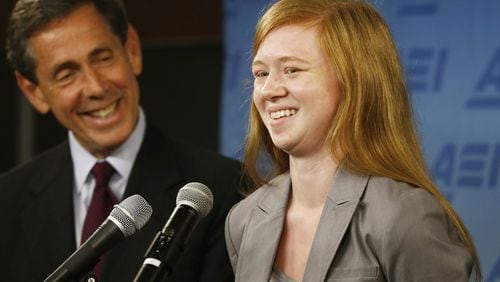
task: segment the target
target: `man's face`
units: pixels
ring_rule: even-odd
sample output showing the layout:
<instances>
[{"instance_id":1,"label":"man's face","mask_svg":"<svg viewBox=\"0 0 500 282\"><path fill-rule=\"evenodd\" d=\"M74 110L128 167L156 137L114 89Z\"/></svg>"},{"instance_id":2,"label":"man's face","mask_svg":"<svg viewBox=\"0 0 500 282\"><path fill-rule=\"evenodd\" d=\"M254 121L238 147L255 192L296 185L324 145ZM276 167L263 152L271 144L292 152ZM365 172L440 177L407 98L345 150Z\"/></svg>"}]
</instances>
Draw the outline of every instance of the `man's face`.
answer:
<instances>
[{"instance_id":1,"label":"man's face","mask_svg":"<svg viewBox=\"0 0 500 282\"><path fill-rule=\"evenodd\" d=\"M69 130L73 132L80 144L98 158L104 157L123 143L130 135L134 129L138 119L139 89L136 76L140 74L142 65L139 40L133 28L129 27L127 43L123 45L118 37L113 34L111 29L101 17L93 5L84 5L63 18L55 20L33 35L28 42L30 51L36 62L36 75L40 84L36 85L17 73L18 83L28 99L39 112L44 113L51 111L60 123Z\"/></svg>"}]
</instances>

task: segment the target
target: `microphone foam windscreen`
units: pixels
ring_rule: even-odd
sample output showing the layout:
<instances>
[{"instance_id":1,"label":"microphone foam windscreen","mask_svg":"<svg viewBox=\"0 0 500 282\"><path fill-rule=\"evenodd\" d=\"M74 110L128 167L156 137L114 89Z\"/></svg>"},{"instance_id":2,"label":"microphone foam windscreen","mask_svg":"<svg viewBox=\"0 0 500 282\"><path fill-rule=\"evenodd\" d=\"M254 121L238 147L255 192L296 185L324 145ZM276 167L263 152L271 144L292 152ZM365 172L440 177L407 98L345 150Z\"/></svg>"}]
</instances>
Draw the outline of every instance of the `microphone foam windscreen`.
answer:
<instances>
[{"instance_id":1,"label":"microphone foam windscreen","mask_svg":"<svg viewBox=\"0 0 500 282\"><path fill-rule=\"evenodd\" d=\"M184 204L189 206L195 209L198 213L201 218L205 217L211 210L213 206L213 196L211 190L205 185L201 183L196 182L192 182L187 184L179 190L176 200L176 205Z\"/></svg>"},{"instance_id":2,"label":"microphone foam windscreen","mask_svg":"<svg viewBox=\"0 0 500 282\"><path fill-rule=\"evenodd\" d=\"M120 223L123 226L119 226L123 233L126 238L142 228L149 219L152 213L152 209L145 199L139 195L134 195L127 198L117 205L115 205L114 209L111 211L110 216Z\"/></svg>"}]
</instances>

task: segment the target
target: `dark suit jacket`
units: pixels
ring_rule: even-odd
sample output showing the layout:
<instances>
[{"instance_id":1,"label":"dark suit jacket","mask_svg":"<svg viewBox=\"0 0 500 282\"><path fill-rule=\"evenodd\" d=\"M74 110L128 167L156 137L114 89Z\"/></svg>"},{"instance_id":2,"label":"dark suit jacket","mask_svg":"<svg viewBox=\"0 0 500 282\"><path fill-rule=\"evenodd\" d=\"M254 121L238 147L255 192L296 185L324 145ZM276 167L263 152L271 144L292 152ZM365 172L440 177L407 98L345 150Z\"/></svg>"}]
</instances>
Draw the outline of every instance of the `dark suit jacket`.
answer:
<instances>
[{"instance_id":1,"label":"dark suit jacket","mask_svg":"<svg viewBox=\"0 0 500 282\"><path fill-rule=\"evenodd\" d=\"M153 215L143 229L120 243L108 253L101 281L132 281L143 261L143 257L152 239L164 225L174 208L178 190L187 183L196 181L206 184L211 190L214 196L214 207L208 216L200 220L190 239L184 252L176 264L170 281L235 281L227 255L223 232L223 228L225 216L234 203L238 201L241 176L241 167L238 162L219 156L214 153L172 141L148 124L143 142L133 167L125 193L124 198L134 194L141 194L153 208ZM0 233L0 281L42 281L76 250L72 193L73 181L73 170L68 141L61 144L42 154L32 161L0 176L0 222L2 226Z\"/></svg>"},{"instance_id":2,"label":"dark suit jacket","mask_svg":"<svg viewBox=\"0 0 500 282\"><path fill-rule=\"evenodd\" d=\"M414 187L388 178L353 174L344 169L339 168L327 197L307 262L303 281L405 281L467 281L472 268L472 259L465 246L458 237L458 233L435 198L424 189ZM236 281L260 282L269 281L285 220L286 210L291 184L289 173L284 173L260 188L233 208L227 217L226 226L226 238L229 252L236 276Z\"/></svg>"}]
</instances>

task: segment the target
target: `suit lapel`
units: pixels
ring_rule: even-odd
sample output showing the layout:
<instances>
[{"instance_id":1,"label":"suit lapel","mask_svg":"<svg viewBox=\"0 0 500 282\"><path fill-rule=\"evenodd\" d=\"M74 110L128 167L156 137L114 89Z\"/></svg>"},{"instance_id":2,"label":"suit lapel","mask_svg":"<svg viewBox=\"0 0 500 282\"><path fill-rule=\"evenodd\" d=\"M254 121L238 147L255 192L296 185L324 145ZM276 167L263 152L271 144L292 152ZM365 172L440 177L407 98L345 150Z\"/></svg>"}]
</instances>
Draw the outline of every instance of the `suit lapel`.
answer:
<instances>
[{"instance_id":1,"label":"suit lapel","mask_svg":"<svg viewBox=\"0 0 500 282\"><path fill-rule=\"evenodd\" d=\"M151 206L156 206L152 217L158 219L162 224L166 220L162 215L169 214L173 208L169 205L165 205L165 193L168 192L169 201L175 206L176 189L169 189L173 187L181 186L184 178L180 171L176 160L174 147L170 141L165 137L152 125L148 123L144 139L130 175L124 198L135 194L139 194L145 198Z\"/></svg>"},{"instance_id":2,"label":"suit lapel","mask_svg":"<svg viewBox=\"0 0 500 282\"><path fill-rule=\"evenodd\" d=\"M76 247L74 227L74 217L72 191L73 189L73 168L69 151L68 143L66 142L56 148L52 157L40 171L34 171L31 180L31 198L29 203L21 214L20 227L22 231L17 234L21 234L20 242L27 245L27 250L33 250L33 253L47 254L45 257L39 257L27 256L27 259L36 260L28 265L39 267L40 271L33 270L32 273L42 273L48 269L54 270L60 264L74 251ZM36 216L37 220L33 220ZM51 273L46 273L47 276Z\"/></svg>"},{"instance_id":3,"label":"suit lapel","mask_svg":"<svg viewBox=\"0 0 500 282\"><path fill-rule=\"evenodd\" d=\"M329 195L325 204L309 255L303 281L324 281L338 249L354 214L366 186L368 180L368 176L362 176L353 174L341 168L339 168L330 191Z\"/></svg>"},{"instance_id":4,"label":"suit lapel","mask_svg":"<svg viewBox=\"0 0 500 282\"><path fill-rule=\"evenodd\" d=\"M275 257L282 231L285 217L285 210L290 189L290 178L288 172L273 180L271 187L259 188L268 190L266 195L256 208L251 211L252 215L243 235L243 245L241 251L241 256L238 261L236 273L238 273L237 281L268 281L274 264Z\"/></svg>"},{"instance_id":5,"label":"suit lapel","mask_svg":"<svg viewBox=\"0 0 500 282\"><path fill-rule=\"evenodd\" d=\"M140 231L128 238L113 249L108 255L104 269L102 279L108 281L123 281L124 277L133 277L142 263L144 254L153 238L162 227L175 206L176 188L182 185L183 177L178 168L174 154L175 152L171 144L158 130L148 122L144 139L130 175L125 193L124 198L135 194L139 194L144 197L149 204L155 208L151 217L145 226ZM108 273L115 273L122 276L118 277L110 277Z\"/></svg>"}]
</instances>

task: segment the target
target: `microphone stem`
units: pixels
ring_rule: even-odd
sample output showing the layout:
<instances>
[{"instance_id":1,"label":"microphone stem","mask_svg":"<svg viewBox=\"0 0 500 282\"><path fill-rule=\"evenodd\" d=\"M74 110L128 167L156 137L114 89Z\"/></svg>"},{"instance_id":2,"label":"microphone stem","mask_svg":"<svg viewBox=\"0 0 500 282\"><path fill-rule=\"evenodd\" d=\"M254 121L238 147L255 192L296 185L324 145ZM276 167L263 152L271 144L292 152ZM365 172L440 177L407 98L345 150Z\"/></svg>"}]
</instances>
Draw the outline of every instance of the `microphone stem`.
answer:
<instances>
[{"instance_id":1,"label":"microphone stem","mask_svg":"<svg viewBox=\"0 0 500 282\"><path fill-rule=\"evenodd\" d=\"M199 218L198 213L191 207L184 205L178 205L167 222L165 226L156 236L152 242L146 253L144 262L133 281L136 282L153 282L160 281L171 274L174 264L184 250L184 246L197 223Z\"/></svg>"}]
</instances>

